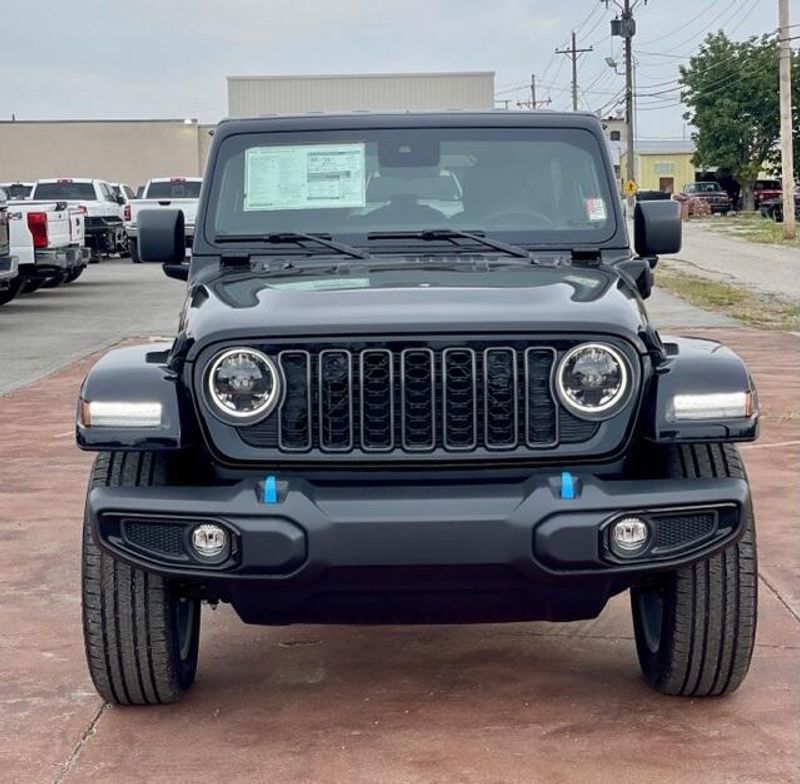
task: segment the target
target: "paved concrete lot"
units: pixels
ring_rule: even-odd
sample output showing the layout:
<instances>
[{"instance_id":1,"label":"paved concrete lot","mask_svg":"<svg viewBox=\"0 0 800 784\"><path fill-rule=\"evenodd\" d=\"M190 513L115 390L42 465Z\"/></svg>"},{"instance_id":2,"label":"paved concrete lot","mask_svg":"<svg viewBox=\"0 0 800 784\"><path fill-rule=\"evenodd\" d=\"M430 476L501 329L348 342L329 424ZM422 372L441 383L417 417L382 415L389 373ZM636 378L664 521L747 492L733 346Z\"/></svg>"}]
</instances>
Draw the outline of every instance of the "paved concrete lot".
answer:
<instances>
[{"instance_id":1,"label":"paved concrete lot","mask_svg":"<svg viewBox=\"0 0 800 784\"><path fill-rule=\"evenodd\" d=\"M181 282L168 279L162 274L160 265L134 265L127 259L89 265L77 282L55 289L38 291L32 295L19 297L0 309L0 395L131 335L170 335L174 333L185 290Z\"/></svg>"},{"instance_id":2,"label":"paved concrete lot","mask_svg":"<svg viewBox=\"0 0 800 784\"><path fill-rule=\"evenodd\" d=\"M204 611L198 683L182 703L161 708L127 709L105 707L92 689L84 664L79 605L79 539L85 482L92 458L73 447L74 402L80 382L93 359L82 360L2 398L2 455L6 481L0 485L0 601L4 627L0 640L0 782L33 782L321 782L429 784L451 782L584 783L797 782L800 741L800 549L797 544L800 504L796 478L800 469L800 338L741 329L700 330L707 317L664 297L657 304L659 322L666 327L723 338L745 357L755 374L765 412L762 440L742 449L754 487L760 542L760 623L753 669L741 691L729 699L704 701L666 698L649 691L638 674L626 597L618 597L598 620L568 625L534 624L454 627L247 627L226 607ZM94 299L96 330L80 328L81 341L105 345L123 334L170 331L180 299L180 284L164 279L156 268L111 264L88 269L88 279L126 281L127 296ZM1 310L3 384L8 385L6 358L25 325ZM75 316L65 304L39 311L55 340ZM163 310L147 304L140 288L154 287ZM31 358L50 370L49 356ZM31 364L10 386L34 372ZM120 310L119 327L110 316Z\"/></svg>"},{"instance_id":3,"label":"paved concrete lot","mask_svg":"<svg viewBox=\"0 0 800 784\"><path fill-rule=\"evenodd\" d=\"M21 297L0 309L0 395L8 392L67 365L80 358L130 336L161 336L174 334L185 291L184 285L163 275L160 264L134 265L125 259L90 266L74 284ZM697 309L666 292L656 291L649 307L659 325L666 328L734 325L729 318Z\"/></svg>"},{"instance_id":4,"label":"paved concrete lot","mask_svg":"<svg viewBox=\"0 0 800 784\"><path fill-rule=\"evenodd\" d=\"M791 248L752 243L739 239L718 234L691 222L684 222L683 248L675 257L666 257L665 264L687 272L729 283L735 283L748 286L760 293L776 296L791 302L800 303L800 250Z\"/></svg>"}]
</instances>

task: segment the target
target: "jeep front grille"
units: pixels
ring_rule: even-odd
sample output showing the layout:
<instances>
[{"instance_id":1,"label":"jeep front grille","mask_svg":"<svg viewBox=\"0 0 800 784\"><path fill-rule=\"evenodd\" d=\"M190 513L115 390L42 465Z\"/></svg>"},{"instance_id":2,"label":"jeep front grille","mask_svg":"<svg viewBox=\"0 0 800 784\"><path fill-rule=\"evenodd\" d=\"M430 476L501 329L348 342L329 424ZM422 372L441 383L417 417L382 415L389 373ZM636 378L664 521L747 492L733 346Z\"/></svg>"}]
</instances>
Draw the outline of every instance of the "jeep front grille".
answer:
<instances>
[{"instance_id":1,"label":"jeep front grille","mask_svg":"<svg viewBox=\"0 0 800 784\"><path fill-rule=\"evenodd\" d=\"M441 451L464 454L477 451L513 452L555 449L562 443L580 444L590 440L598 431L597 423L576 419L555 401L551 381L559 351L549 346L491 345L422 346L386 343L379 346L320 346L274 350L285 381L284 399L276 415L258 424L238 429L245 444L286 454L316 452L332 455L349 453L425 455Z\"/></svg>"}]
</instances>

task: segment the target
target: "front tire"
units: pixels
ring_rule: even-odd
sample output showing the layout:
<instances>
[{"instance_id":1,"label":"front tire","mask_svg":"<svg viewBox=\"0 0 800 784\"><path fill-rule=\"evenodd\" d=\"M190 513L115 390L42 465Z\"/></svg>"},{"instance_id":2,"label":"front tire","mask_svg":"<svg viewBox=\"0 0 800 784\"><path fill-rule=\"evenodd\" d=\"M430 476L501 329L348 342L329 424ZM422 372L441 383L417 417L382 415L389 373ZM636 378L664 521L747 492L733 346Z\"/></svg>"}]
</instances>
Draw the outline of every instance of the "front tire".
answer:
<instances>
[{"instance_id":1,"label":"front tire","mask_svg":"<svg viewBox=\"0 0 800 784\"><path fill-rule=\"evenodd\" d=\"M82 572L83 624L87 661L93 683L99 694L110 704L149 705L170 703L177 699L194 683L199 647L200 600L181 596L172 584L157 576L123 563L98 547L87 514L84 519ZM100 453L95 462L89 488L108 486L148 486L167 482L166 465L157 453Z\"/></svg>"},{"instance_id":2,"label":"front tire","mask_svg":"<svg viewBox=\"0 0 800 784\"><path fill-rule=\"evenodd\" d=\"M134 263L141 263L141 259L139 255L138 246L138 240L133 238L128 238L128 253L133 264Z\"/></svg>"},{"instance_id":3,"label":"front tire","mask_svg":"<svg viewBox=\"0 0 800 784\"><path fill-rule=\"evenodd\" d=\"M631 589L631 598L637 653L646 681L663 694L696 697L727 695L733 692L741 685L748 671L754 646L757 614L757 566L755 533L752 509L748 507L744 512L744 535L736 544L704 561L679 570L651 584ZM683 478L746 477L741 459L734 445L699 444L671 449L665 456L669 476Z\"/></svg>"}]
</instances>

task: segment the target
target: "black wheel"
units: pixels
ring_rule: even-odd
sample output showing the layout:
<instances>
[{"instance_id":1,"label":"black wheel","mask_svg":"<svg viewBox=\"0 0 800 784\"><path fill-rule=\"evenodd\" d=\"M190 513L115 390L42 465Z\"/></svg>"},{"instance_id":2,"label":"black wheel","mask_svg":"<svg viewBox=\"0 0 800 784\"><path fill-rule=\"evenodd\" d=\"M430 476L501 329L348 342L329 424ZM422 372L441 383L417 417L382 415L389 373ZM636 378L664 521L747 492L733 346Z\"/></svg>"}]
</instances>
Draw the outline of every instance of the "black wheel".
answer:
<instances>
[{"instance_id":1,"label":"black wheel","mask_svg":"<svg viewBox=\"0 0 800 784\"><path fill-rule=\"evenodd\" d=\"M135 263L141 263L141 259L139 255L138 248L138 240L129 237L128 242L128 252L132 262Z\"/></svg>"},{"instance_id":2,"label":"black wheel","mask_svg":"<svg viewBox=\"0 0 800 784\"><path fill-rule=\"evenodd\" d=\"M65 285L73 282L76 280L83 274L85 267L81 266L73 270L69 273L64 281Z\"/></svg>"},{"instance_id":3,"label":"black wheel","mask_svg":"<svg viewBox=\"0 0 800 784\"><path fill-rule=\"evenodd\" d=\"M0 306L8 303L15 298L22 288L22 282L17 278L10 283L8 288L0 291Z\"/></svg>"},{"instance_id":4,"label":"black wheel","mask_svg":"<svg viewBox=\"0 0 800 784\"><path fill-rule=\"evenodd\" d=\"M61 273L48 278L41 284L41 288L46 289L51 289L56 288L62 284L67 280L67 273Z\"/></svg>"},{"instance_id":5,"label":"black wheel","mask_svg":"<svg viewBox=\"0 0 800 784\"><path fill-rule=\"evenodd\" d=\"M45 281L44 279L29 279L24 281L21 288L20 293L25 294L31 294L37 291L41 288Z\"/></svg>"},{"instance_id":6,"label":"black wheel","mask_svg":"<svg viewBox=\"0 0 800 784\"><path fill-rule=\"evenodd\" d=\"M89 522L84 519L82 571L83 625L87 660L92 680L99 694L112 704L147 705L170 703L178 699L193 683L196 673L199 644L200 600L181 596L172 584L157 576L124 564L100 549L96 543ZM166 483L167 478L166 465L159 455L151 453L100 453L96 459L89 486L147 486Z\"/></svg>"},{"instance_id":7,"label":"black wheel","mask_svg":"<svg viewBox=\"0 0 800 784\"><path fill-rule=\"evenodd\" d=\"M673 573L657 582L630 590L637 651L640 664L647 681L656 689L664 694L696 697L725 695L734 692L741 684L749 668L754 645L757 614L757 567L755 534L752 508L745 511L745 533L739 542L707 560ZM668 475L685 478L733 477L746 478L744 468L736 448L730 445L699 444L671 449L665 456Z\"/></svg>"}]
</instances>

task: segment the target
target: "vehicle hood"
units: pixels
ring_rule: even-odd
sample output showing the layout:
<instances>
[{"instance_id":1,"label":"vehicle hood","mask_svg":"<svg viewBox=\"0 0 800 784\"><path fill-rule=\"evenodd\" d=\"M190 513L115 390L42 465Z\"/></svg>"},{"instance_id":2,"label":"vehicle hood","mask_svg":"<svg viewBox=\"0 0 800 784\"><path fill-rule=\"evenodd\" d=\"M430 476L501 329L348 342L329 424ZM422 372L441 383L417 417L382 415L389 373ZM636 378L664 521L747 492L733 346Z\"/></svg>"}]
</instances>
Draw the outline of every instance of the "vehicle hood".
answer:
<instances>
[{"instance_id":1,"label":"vehicle hood","mask_svg":"<svg viewBox=\"0 0 800 784\"><path fill-rule=\"evenodd\" d=\"M362 336L423 334L503 334L532 332L610 334L630 341L644 351L642 337L649 325L642 301L616 273L610 272L601 274L602 283L588 288L564 281L522 287L478 285L396 286L310 290L279 289L268 286L233 290L229 284L200 284L189 294L181 319L178 337L188 350L189 361L207 345L224 341L267 337Z\"/></svg>"}]
</instances>

